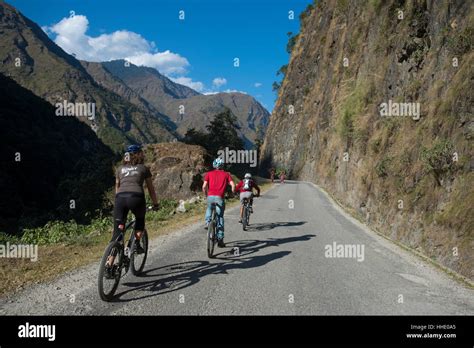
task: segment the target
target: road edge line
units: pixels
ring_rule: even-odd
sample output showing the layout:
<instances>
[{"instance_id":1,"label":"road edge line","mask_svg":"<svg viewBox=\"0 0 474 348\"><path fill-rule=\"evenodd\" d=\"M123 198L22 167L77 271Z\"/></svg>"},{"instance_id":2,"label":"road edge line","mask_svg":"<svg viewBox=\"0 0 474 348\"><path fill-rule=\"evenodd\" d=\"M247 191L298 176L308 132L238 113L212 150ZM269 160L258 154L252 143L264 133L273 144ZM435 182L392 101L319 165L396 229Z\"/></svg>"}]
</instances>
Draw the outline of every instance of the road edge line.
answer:
<instances>
[{"instance_id":1,"label":"road edge line","mask_svg":"<svg viewBox=\"0 0 474 348\"><path fill-rule=\"evenodd\" d=\"M420 252L400 242L389 237L373 227L369 226L358 217L350 211L352 210L343 204L336 198L319 185L309 181L301 181L312 185L326 196L333 206L334 206L346 217L352 222L355 223L361 227L366 231L370 231L413 255L435 267L438 270L445 274L450 278L470 289L474 289L474 282L468 278L434 260Z\"/></svg>"}]
</instances>

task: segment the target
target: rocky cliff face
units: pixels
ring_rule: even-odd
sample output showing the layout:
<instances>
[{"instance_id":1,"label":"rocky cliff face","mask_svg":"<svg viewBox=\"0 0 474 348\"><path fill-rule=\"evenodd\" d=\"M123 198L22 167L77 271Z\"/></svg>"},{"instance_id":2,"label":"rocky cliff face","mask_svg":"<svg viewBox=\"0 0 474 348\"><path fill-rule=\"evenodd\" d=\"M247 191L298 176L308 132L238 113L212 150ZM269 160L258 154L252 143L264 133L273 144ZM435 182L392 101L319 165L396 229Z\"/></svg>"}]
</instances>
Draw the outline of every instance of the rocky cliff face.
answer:
<instances>
[{"instance_id":1,"label":"rocky cliff face","mask_svg":"<svg viewBox=\"0 0 474 348\"><path fill-rule=\"evenodd\" d=\"M386 235L415 249L474 280L474 232L474 178L473 141L474 133L473 100L474 78L472 41L474 36L474 3L469 1L429 1L425 0L355 1L333 1L321 1L303 17L302 24L270 122L263 147L261 160L265 168L271 164L287 168L293 178L312 181L322 186L363 220Z\"/></svg>"},{"instance_id":2,"label":"rocky cliff face","mask_svg":"<svg viewBox=\"0 0 474 348\"><path fill-rule=\"evenodd\" d=\"M206 171L209 160L206 150L200 146L194 145L190 145L178 142L166 143L148 145L145 151L146 155L146 163L150 168L153 175L153 183L159 198L182 199L188 199L201 193L202 183L202 174Z\"/></svg>"}]
</instances>

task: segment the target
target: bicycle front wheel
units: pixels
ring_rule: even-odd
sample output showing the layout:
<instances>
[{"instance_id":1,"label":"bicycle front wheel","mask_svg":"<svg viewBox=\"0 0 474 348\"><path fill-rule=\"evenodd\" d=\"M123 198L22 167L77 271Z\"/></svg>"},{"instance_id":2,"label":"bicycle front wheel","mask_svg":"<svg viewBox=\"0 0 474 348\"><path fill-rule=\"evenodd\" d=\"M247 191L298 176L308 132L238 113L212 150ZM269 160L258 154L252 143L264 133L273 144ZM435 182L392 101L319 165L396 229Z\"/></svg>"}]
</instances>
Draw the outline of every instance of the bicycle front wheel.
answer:
<instances>
[{"instance_id":1,"label":"bicycle front wheel","mask_svg":"<svg viewBox=\"0 0 474 348\"><path fill-rule=\"evenodd\" d=\"M133 275L137 276L141 274L144 268L146 262L148 251L148 237L147 232L145 229L142 234L138 244L141 248L137 249L136 239L134 233L132 239L132 244L130 259L131 270Z\"/></svg>"},{"instance_id":2,"label":"bicycle front wheel","mask_svg":"<svg viewBox=\"0 0 474 348\"><path fill-rule=\"evenodd\" d=\"M211 258L213 257L214 248L217 237L216 236L216 222L215 215L216 213L213 209L211 217L211 220L208 227L207 240L207 249L208 257Z\"/></svg>"},{"instance_id":3,"label":"bicycle front wheel","mask_svg":"<svg viewBox=\"0 0 474 348\"><path fill-rule=\"evenodd\" d=\"M123 248L121 243L117 241L114 241L109 243L100 262L98 280L98 289L100 297L103 301L109 301L113 299L116 290L119 284L121 275L123 255ZM107 261L114 259L111 264Z\"/></svg>"}]
</instances>

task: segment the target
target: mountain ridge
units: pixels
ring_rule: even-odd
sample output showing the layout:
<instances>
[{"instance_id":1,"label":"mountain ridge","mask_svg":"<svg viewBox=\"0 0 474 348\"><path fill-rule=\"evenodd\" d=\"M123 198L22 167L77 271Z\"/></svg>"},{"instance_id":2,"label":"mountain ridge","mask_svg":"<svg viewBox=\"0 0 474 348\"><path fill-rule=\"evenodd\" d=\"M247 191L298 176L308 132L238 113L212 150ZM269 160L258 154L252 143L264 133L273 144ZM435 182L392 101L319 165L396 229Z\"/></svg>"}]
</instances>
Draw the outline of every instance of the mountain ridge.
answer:
<instances>
[{"instance_id":1,"label":"mountain ridge","mask_svg":"<svg viewBox=\"0 0 474 348\"><path fill-rule=\"evenodd\" d=\"M0 72L12 78L21 85L52 104L66 100L70 102L88 102L96 104L96 116L95 123L98 128L97 135L115 150L122 149L124 144L132 142L151 142L168 141L175 138L166 127L165 122L154 115L145 114L141 110L118 95L100 86L88 73L78 60L65 52L51 40L47 36L38 25L24 16L12 6L5 3L0 3ZM79 118L91 126L92 122L86 118Z\"/></svg>"},{"instance_id":2,"label":"mountain ridge","mask_svg":"<svg viewBox=\"0 0 474 348\"><path fill-rule=\"evenodd\" d=\"M168 116L170 120L176 124L176 132L182 137L190 127L199 130L205 130L207 126L215 115L221 112L228 107L237 118L241 136L247 148L251 148L257 138L265 132L270 115L268 111L252 96L237 92L223 92L212 94L202 94L188 87L176 83L152 68L136 66L123 60L117 60L101 63L110 73L119 79L161 113Z\"/></svg>"}]
</instances>

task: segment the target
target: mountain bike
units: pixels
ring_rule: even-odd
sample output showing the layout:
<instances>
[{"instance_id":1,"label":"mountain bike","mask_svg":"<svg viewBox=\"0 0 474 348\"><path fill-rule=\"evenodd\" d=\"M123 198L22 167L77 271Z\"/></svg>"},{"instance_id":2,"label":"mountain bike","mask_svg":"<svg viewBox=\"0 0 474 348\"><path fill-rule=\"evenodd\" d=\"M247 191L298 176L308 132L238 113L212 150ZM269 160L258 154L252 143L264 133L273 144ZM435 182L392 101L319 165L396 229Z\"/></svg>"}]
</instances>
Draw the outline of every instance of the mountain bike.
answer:
<instances>
[{"instance_id":1,"label":"mountain bike","mask_svg":"<svg viewBox=\"0 0 474 348\"><path fill-rule=\"evenodd\" d=\"M98 279L98 287L100 298L105 301L109 301L113 299L116 290L117 290L121 277L126 275L130 268L133 275L140 275L144 268L148 253L148 235L145 228L142 232L141 237L138 243L143 249L143 253L137 253L137 245L134 230L136 220L134 219L125 225L123 232L118 235L115 239L110 242L106 248L100 263ZM132 230L126 244L123 244L128 230ZM113 265L108 265L108 259L113 257ZM152 207L148 207L147 210L152 210Z\"/></svg>"},{"instance_id":2,"label":"mountain bike","mask_svg":"<svg viewBox=\"0 0 474 348\"><path fill-rule=\"evenodd\" d=\"M218 243L217 233L218 219L217 209L218 203L211 203L211 219L207 228L207 253L209 258L213 258L214 249L216 243ZM235 196L231 194L227 194L226 192L223 204L225 208L225 200Z\"/></svg>"},{"instance_id":3,"label":"mountain bike","mask_svg":"<svg viewBox=\"0 0 474 348\"><path fill-rule=\"evenodd\" d=\"M244 231L246 231L247 227L251 224L249 222L250 216L250 214L253 213L251 203L251 199L249 198L244 198L243 201L243 211L242 226ZM255 198L260 196L256 195L252 197Z\"/></svg>"},{"instance_id":4,"label":"mountain bike","mask_svg":"<svg viewBox=\"0 0 474 348\"><path fill-rule=\"evenodd\" d=\"M207 249L208 257L212 259L213 255L214 249L217 242L217 218L218 220L216 208L217 204L218 203L212 203L211 206L211 219L208 226L207 241Z\"/></svg>"}]
</instances>

